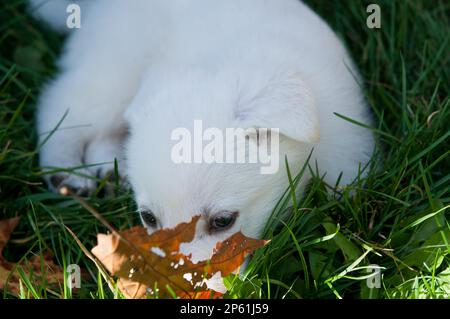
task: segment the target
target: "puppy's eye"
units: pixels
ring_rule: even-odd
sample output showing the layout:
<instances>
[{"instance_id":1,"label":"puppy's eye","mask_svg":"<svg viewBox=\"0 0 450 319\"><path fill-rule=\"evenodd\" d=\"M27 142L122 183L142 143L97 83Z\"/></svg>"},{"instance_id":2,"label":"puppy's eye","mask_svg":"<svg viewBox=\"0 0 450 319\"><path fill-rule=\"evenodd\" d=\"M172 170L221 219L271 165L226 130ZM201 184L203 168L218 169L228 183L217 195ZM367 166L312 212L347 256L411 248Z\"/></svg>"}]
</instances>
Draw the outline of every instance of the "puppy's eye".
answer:
<instances>
[{"instance_id":1,"label":"puppy's eye","mask_svg":"<svg viewBox=\"0 0 450 319\"><path fill-rule=\"evenodd\" d=\"M156 227L157 225L157 220L155 216L151 211L147 210L146 211L142 211L140 212L141 216L142 219L145 224L150 227Z\"/></svg>"},{"instance_id":2,"label":"puppy's eye","mask_svg":"<svg viewBox=\"0 0 450 319\"><path fill-rule=\"evenodd\" d=\"M228 229L232 227L238 215L238 212L234 212L224 211L215 215L210 218L209 227L210 225L210 231L223 231Z\"/></svg>"}]
</instances>

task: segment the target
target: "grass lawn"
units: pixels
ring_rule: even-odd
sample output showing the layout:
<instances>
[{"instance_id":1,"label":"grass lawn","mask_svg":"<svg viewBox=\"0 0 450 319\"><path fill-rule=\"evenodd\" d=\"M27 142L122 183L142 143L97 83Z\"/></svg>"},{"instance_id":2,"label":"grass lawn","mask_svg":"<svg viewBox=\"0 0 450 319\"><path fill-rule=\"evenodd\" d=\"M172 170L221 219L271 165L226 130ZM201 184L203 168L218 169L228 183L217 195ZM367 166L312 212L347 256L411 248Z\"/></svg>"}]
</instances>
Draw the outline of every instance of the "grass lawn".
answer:
<instances>
[{"instance_id":1,"label":"grass lawn","mask_svg":"<svg viewBox=\"0 0 450 319\"><path fill-rule=\"evenodd\" d=\"M372 128L378 138L377 155L372 161L368 177L330 197L319 177L315 178L301 197L293 199L296 177L302 172L291 172L291 185L286 185L286 195L274 209L273 217L266 229L265 238L273 241L256 253L250 264L245 278L226 278L230 286L229 297L254 298L450 298L450 162L449 157L450 143L450 2L442 0L310 1L310 5L327 20L345 42L361 71L367 98L378 124ZM8 260L15 261L51 251L57 264L65 268L68 264L79 264L85 272L80 289L73 292L66 286L55 287L33 283L33 279L22 276L23 287L21 298L114 298L95 265L87 258L67 230L67 225L89 249L95 244L97 232L106 232L106 228L73 199L48 192L38 166L38 149L34 123L35 101L46 79L56 73L54 62L62 47L63 38L26 15L24 0L8 0L0 3L0 219L20 215L21 221L4 253ZM117 197L110 199L95 197L88 200L111 224L121 230L138 223L132 195L124 191L117 191ZM382 29L369 29L366 25L366 6L372 2L381 5ZM291 212L289 219L276 218L287 211ZM2 297L13 297L4 290ZM381 274L378 282L376 272Z\"/></svg>"}]
</instances>

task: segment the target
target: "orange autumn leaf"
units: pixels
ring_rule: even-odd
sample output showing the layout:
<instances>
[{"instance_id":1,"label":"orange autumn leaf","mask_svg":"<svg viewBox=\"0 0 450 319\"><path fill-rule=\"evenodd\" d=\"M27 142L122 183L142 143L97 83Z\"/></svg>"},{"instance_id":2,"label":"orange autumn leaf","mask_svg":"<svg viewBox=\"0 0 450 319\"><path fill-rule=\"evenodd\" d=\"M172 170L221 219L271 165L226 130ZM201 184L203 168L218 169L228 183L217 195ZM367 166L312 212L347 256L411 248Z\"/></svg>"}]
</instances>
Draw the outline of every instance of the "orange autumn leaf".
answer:
<instances>
[{"instance_id":1,"label":"orange autumn leaf","mask_svg":"<svg viewBox=\"0 0 450 319\"><path fill-rule=\"evenodd\" d=\"M126 298L172 297L168 290L171 290L180 298L193 298L198 299L221 297L220 293L208 289L206 281L220 272L221 277L227 276L240 267L247 255L268 242L266 241L245 237L240 231L217 245L211 259L195 263L191 261L190 257L179 252L180 244L191 242L195 236L196 225L200 217L196 216L188 223L182 223L172 229L162 229L149 236L143 227L135 227L119 233L116 232L108 235L98 234L98 244L91 251L111 274L118 277L118 286Z\"/></svg>"},{"instance_id":2,"label":"orange autumn leaf","mask_svg":"<svg viewBox=\"0 0 450 319\"><path fill-rule=\"evenodd\" d=\"M1 220L0 223L0 255L1 255L4 248L8 242L13 231L16 227L20 221L20 217L16 217L11 219Z\"/></svg>"},{"instance_id":3,"label":"orange autumn leaf","mask_svg":"<svg viewBox=\"0 0 450 319\"><path fill-rule=\"evenodd\" d=\"M0 289L2 290L6 289L12 295L18 296L20 291L20 277L17 272L17 268L21 268L26 276L32 277L32 282L38 285L44 283L51 284L62 283L64 279L64 275L62 269L53 263L51 255L45 253L43 257L39 256L32 256L29 260L24 260L18 264L7 261L2 255L4 247L5 247L9 240L11 235L18 224L20 219L20 217L13 218L0 221Z\"/></svg>"}]
</instances>

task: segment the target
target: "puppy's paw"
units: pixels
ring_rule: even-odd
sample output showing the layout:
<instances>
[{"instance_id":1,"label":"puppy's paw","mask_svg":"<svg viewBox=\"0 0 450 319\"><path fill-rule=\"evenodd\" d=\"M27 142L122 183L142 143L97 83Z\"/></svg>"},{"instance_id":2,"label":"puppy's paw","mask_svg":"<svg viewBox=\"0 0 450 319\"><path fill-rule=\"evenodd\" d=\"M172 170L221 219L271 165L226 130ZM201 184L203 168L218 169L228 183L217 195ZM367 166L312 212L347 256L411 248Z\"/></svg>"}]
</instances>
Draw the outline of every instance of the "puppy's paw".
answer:
<instances>
[{"instance_id":1,"label":"puppy's paw","mask_svg":"<svg viewBox=\"0 0 450 319\"><path fill-rule=\"evenodd\" d=\"M47 183L50 189L51 190L62 195L68 195L73 194L84 197L88 197L95 191L96 187L96 182L88 177L85 177L73 174L61 172L46 177Z\"/></svg>"},{"instance_id":2,"label":"puppy's paw","mask_svg":"<svg viewBox=\"0 0 450 319\"><path fill-rule=\"evenodd\" d=\"M126 184L121 170L125 166L122 154L122 145L120 140L116 139L91 139L79 141L79 136L67 135L66 131L58 133L59 140L56 139L50 140L45 144L40 153L42 170L46 173L44 177L50 190L65 195L73 194L86 197L93 195L99 195L100 197L114 195L115 191L118 187ZM65 171L55 173L51 171L55 168L63 168ZM117 177L115 171L120 172Z\"/></svg>"}]
</instances>

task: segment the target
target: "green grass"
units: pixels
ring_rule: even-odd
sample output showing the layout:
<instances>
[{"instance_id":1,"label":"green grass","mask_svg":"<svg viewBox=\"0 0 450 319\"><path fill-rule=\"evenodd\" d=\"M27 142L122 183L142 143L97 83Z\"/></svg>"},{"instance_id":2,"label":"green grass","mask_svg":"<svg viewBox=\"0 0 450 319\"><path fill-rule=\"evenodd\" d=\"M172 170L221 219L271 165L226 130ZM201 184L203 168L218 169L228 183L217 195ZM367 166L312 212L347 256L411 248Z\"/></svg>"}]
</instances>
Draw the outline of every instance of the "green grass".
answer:
<instances>
[{"instance_id":1,"label":"green grass","mask_svg":"<svg viewBox=\"0 0 450 319\"><path fill-rule=\"evenodd\" d=\"M378 138L377 155L369 166L370 173L364 182L360 179L331 198L327 194L327 186L316 176L300 199L293 194L299 172L290 172L291 182L284 197L277 206L265 234L272 243L257 252L249 266L246 279L228 278L231 298L450 298L450 225L449 221L450 189L449 161L450 121L450 60L450 4L443 0L353 1L306 1L326 19L346 43L362 74L366 96L378 124L373 129ZM0 218L22 215L21 222L4 254L12 262L51 250L58 265L79 264L85 271L81 289L73 293L65 286L55 287L34 284L32 279L24 275L21 298L110 298L114 296L97 268L84 254L65 227L71 228L88 248L93 246L97 232L105 232L106 228L73 199L49 193L42 181L37 161L36 132L33 125L35 100L46 79L55 73L54 62L61 49L62 38L31 19L25 12L23 0L1 1L0 8ZM124 229L138 223L130 193L119 192L114 199L93 198L88 201L115 227ZM366 5L371 2L380 4L382 11L382 29L372 31L366 27ZM381 268L381 288L370 289L367 284L368 268L373 263ZM314 164L304 168L315 171ZM3 297L11 297L5 290Z\"/></svg>"}]
</instances>

